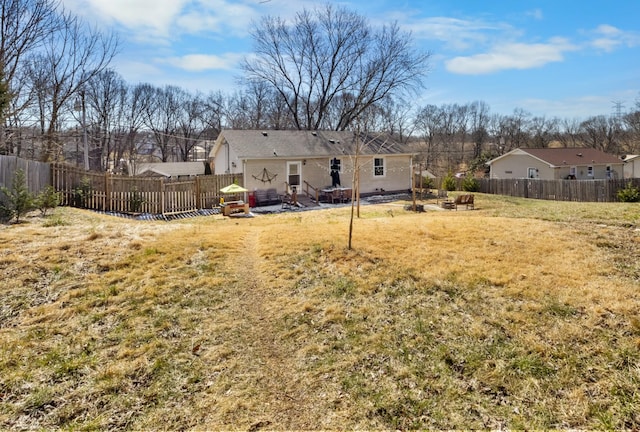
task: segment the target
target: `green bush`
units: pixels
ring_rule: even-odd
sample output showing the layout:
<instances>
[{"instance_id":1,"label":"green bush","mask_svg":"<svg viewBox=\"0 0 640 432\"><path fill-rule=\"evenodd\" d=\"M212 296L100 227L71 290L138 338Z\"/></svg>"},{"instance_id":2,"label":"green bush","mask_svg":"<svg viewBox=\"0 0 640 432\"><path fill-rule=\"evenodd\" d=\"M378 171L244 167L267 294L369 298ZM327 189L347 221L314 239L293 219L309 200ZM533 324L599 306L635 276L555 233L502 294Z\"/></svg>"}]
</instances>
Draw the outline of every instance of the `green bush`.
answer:
<instances>
[{"instance_id":1,"label":"green bush","mask_svg":"<svg viewBox=\"0 0 640 432\"><path fill-rule=\"evenodd\" d=\"M449 172L446 177L443 178L441 188L447 191L455 191L456 189L457 183L456 179L451 172Z\"/></svg>"},{"instance_id":2,"label":"green bush","mask_svg":"<svg viewBox=\"0 0 640 432\"><path fill-rule=\"evenodd\" d=\"M640 202L640 189L633 186L630 181L624 189L620 189L617 193L618 200L624 202Z\"/></svg>"},{"instance_id":3,"label":"green bush","mask_svg":"<svg viewBox=\"0 0 640 432\"><path fill-rule=\"evenodd\" d=\"M136 187L134 187L131 192L131 195L129 199L129 211L135 213L139 213L142 209L143 204L146 202L143 197Z\"/></svg>"},{"instance_id":4,"label":"green bush","mask_svg":"<svg viewBox=\"0 0 640 432\"><path fill-rule=\"evenodd\" d=\"M91 194L92 187L90 179L85 176L80 182L80 183L77 187L73 189L73 207L86 208L87 206L87 201Z\"/></svg>"},{"instance_id":5,"label":"green bush","mask_svg":"<svg viewBox=\"0 0 640 432\"><path fill-rule=\"evenodd\" d=\"M462 183L462 188L464 191L471 192L476 192L479 190L480 186L479 182L473 175L469 174L464 179Z\"/></svg>"},{"instance_id":6,"label":"green bush","mask_svg":"<svg viewBox=\"0 0 640 432\"><path fill-rule=\"evenodd\" d=\"M2 207L0 214L8 221L14 218L16 219L16 223L20 223L20 218L35 208L34 203L34 198L33 194L29 192L24 171L20 169L16 171L12 180L12 185L11 189L4 187L0 187L0 191L4 194L4 202L0 203L0 207Z\"/></svg>"},{"instance_id":7,"label":"green bush","mask_svg":"<svg viewBox=\"0 0 640 432\"><path fill-rule=\"evenodd\" d=\"M35 205L40 211L43 217L47 216L47 211L55 208L59 205L60 201L60 194L56 192L53 186L49 185L35 197Z\"/></svg>"}]
</instances>

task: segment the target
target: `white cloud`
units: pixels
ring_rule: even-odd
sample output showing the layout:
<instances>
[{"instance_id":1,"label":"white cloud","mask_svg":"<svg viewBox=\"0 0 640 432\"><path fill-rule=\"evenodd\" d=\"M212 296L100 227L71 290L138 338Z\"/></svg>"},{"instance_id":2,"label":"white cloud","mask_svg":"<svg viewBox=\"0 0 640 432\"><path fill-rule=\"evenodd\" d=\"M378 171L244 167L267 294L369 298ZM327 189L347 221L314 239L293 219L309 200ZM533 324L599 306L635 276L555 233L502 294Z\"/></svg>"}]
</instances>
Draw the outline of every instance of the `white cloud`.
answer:
<instances>
[{"instance_id":1,"label":"white cloud","mask_svg":"<svg viewBox=\"0 0 640 432\"><path fill-rule=\"evenodd\" d=\"M543 13L541 9L534 9L526 12L526 15L536 20L542 20L543 18Z\"/></svg>"},{"instance_id":2,"label":"white cloud","mask_svg":"<svg viewBox=\"0 0 640 432\"><path fill-rule=\"evenodd\" d=\"M64 6L81 15L92 19L109 23L117 23L129 29L137 29L142 32L151 33L160 36L167 36L170 32L172 23L189 0L111 0L107 1L101 0L63 0Z\"/></svg>"},{"instance_id":3,"label":"white cloud","mask_svg":"<svg viewBox=\"0 0 640 432\"><path fill-rule=\"evenodd\" d=\"M228 53L221 56L215 55L197 54L193 54L177 57L172 57L161 59L156 59L157 62L167 64L177 68L192 72L199 72L211 70L230 70L235 68L242 57L242 54L234 53Z\"/></svg>"},{"instance_id":4,"label":"white cloud","mask_svg":"<svg viewBox=\"0 0 640 432\"><path fill-rule=\"evenodd\" d=\"M449 49L462 50L481 44L485 44L491 37L495 37L496 32L501 35L512 34L516 31L510 26L505 24L490 23L480 20L469 20L445 17L433 17L417 20L411 20L410 16L399 20L397 16L391 17L402 23L403 29L410 31L416 38L437 40L443 42Z\"/></svg>"},{"instance_id":5,"label":"white cloud","mask_svg":"<svg viewBox=\"0 0 640 432\"><path fill-rule=\"evenodd\" d=\"M577 49L563 38L556 38L547 43L528 44L524 43L511 43L496 45L490 52L468 56L459 56L445 62L447 70L454 73L472 75L487 74L509 69L529 69L543 66L548 63L562 61L564 52Z\"/></svg>"},{"instance_id":6,"label":"white cloud","mask_svg":"<svg viewBox=\"0 0 640 432\"><path fill-rule=\"evenodd\" d=\"M92 21L96 21L108 25L116 24L126 29L135 39L150 41L154 38L167 38L182 34L192 34L206 32L213 34L225 34L246 35L251 20L257 16L260 2L244 4L236 1L226 0L62 0L63 5L68 9Z\"/></svg>"},{"instance_id":7,"label":"white cloud","mask_svg":"<svg viewBox=\"0 0 640 432\"><path fill-rule=\"evenodd\" d=\"M597 27L593 32L594 38L591 42L592 46L598 49L606 52L610 52L622 46L632 47L640 45L640 33L621 30L613 26L604 24Z\"/></svg>"}]
</instances>

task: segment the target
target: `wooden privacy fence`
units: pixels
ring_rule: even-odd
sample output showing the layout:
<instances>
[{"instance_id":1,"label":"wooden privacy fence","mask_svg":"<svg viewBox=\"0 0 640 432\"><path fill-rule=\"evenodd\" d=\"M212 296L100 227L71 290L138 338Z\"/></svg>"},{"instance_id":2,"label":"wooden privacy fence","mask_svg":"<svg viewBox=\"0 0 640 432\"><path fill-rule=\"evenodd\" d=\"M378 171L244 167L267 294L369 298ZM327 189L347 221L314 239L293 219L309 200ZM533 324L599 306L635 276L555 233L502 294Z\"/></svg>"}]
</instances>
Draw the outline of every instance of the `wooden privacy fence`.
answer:
<instances>
[{"instance_id":1,"label":"wooden privacy fence","mask_svg":"<svg viewBox=\"0 0 640 432\"><path fill-rule=\"evenodd\" d=\"M36 161L23 159L13 156L0 155L0 185L11 189L15 172L21 169L25 174L25 178L28 190L33 193L38 193L45 189L50 184L51 172L50 164Z\"/></svg>"},{"instance_id":2,"label":"wooden privacy fence","mask_svg":"<svg viewBox=\"0 0 640 432\"><path fill-rule=\"evenodd\" d=\"M61 195L61 204L95 210L128 213L174 214L189 212L212 207L219 202L221 188L235 182L241 185L242 179L232 174L198 176L192 179L175 181L162 178L151 177L147 178L122 176L105 173L88 172L78 168L54 163L51 168L51 177L53 186Z\"/></svg>"},{"instance_id":3,"label":"wooden privacy fence","mask_svg":"<svg viewBox=\"0 0 640 432\"><path fill-rule=\"evenodd\" d=\"M630 184L636 187L640 187L640 178L603 180L542 180L526 179L479 179L480 187L479 192L485 193L537 199L563 201L594 202L613 202L618 201L617 192Z\"/></svg>"}]
</instances>

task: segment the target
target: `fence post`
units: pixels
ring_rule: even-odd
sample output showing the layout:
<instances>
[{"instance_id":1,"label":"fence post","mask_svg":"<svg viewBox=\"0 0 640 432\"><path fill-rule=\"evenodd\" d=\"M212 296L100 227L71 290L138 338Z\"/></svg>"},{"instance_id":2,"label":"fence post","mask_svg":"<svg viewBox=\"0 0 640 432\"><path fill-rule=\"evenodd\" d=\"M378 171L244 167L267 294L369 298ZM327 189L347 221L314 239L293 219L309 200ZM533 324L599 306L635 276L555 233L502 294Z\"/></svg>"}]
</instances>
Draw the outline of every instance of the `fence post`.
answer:
<instances>
[{"instance_id":1,"label":"fence post","mask_svg":"<svg viewBox=\"0 0 640 432\"><path fill-rule=\"evenodd\" d=\"M161 208L161 214L165 216L165 182L163 179L159 179L160 183L160 190L161 198L160 202Z\"/></svg>"},{"instance_id":2,"label":"fence post","mask_svg":"<svg viewBox=\"0 0 640 432\"><path fill-rule=\"evenodd\" d=\"M111 175L108 171L106 172L105 173L105 190L104 205L105 211L111 211L112 205L112 180Z\"/></svg>"},{"instance_id":3,"label":"fence post","mask_svg":"<svg viewBox=\"0 0 640 432\"><path fill-rule=\"evenodd\" d=\"M196 203L196 207L199 211L203 208L202 201L201 192L201 188L200 177L196 175L195 180L194 191Z\"/></svg>"}]
</instances>

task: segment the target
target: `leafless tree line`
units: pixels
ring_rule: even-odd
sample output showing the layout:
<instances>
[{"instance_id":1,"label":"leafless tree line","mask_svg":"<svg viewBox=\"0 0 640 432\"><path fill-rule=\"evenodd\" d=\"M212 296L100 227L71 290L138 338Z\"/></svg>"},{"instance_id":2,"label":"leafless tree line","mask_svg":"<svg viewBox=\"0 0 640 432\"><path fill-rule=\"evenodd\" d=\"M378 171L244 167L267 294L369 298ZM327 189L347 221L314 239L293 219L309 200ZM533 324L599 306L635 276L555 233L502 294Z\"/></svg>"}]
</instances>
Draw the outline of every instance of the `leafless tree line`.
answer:
<instances>
[{"instance_id":1,"label":"leafless tree line","mask_svg":"<svg viewBox=\"0 0 640 432\"><path fill-rule=\"evenodd\" d=\"M439 175L462 168L475 169L491 158L498 156L519 147L540 148L547 148L551 146L574 147L592 147L615 155L636 154L640 151L640 96L634 110L624 115L606 116L602 115L590 117L584 120L537 116L518 108L508 115L490 113L490 107L481 101L464 104L428 105L417 110L413 122L413 136L420 141L421 159L423 166Z\"/></svg>"}]
</instances>

